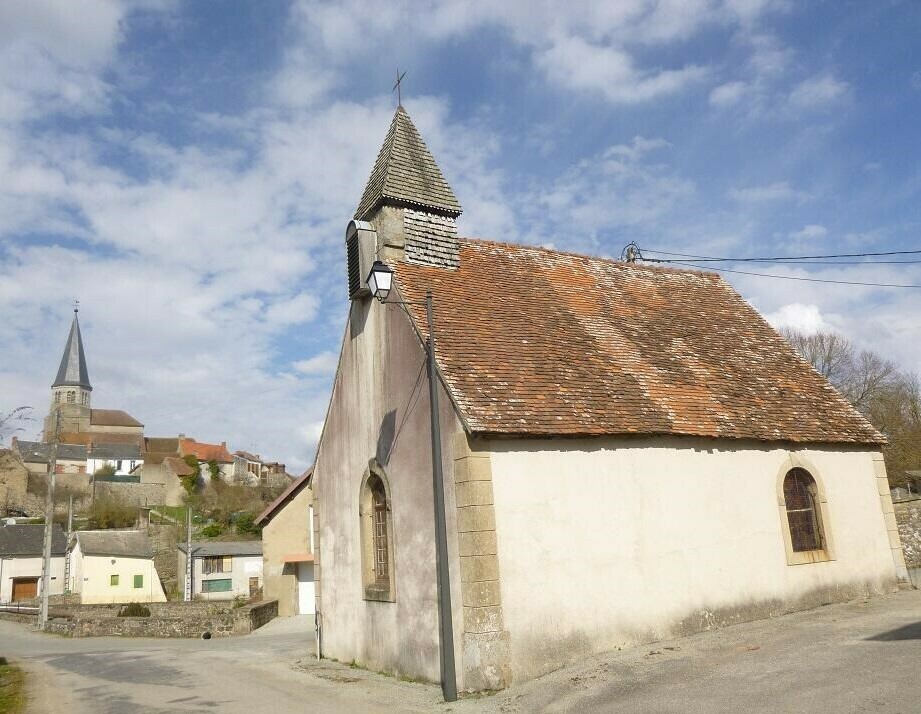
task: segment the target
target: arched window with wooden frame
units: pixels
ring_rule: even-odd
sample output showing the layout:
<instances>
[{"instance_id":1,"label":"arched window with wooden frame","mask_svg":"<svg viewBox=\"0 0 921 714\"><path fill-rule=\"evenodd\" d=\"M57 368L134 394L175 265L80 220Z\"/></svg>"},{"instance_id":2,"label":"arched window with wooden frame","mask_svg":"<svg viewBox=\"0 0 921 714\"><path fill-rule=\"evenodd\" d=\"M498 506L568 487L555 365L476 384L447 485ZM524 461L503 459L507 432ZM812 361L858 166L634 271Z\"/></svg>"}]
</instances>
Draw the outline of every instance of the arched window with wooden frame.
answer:
<instances>
[{"instance_id":1,"label":"arched window with wooden frame","mask_svg":"<svg viewBox=\"0 0 921 714\"><path fill-rule=\"evenodd\" d=\"M395 601L394 576L392 510L385 474L373 460L364 476L360 498L362 573L362 582L365 599L388 602Z\"/></svg>"},{"instance_id":2,"label":"arched window with wooden frame","mask_svg":"<svg viewBox=\"0 0 921 714\"><path fill-rule=\"evenodd\" d=\"M820 562L833 559L827 531L828 523L826 499L820 485L809 470L796 462L788 463L783 472L782 481L780 485L780 499L781 515L784 527L784 540L788 565L793 565Z\"/></svg>"}]
</instances>

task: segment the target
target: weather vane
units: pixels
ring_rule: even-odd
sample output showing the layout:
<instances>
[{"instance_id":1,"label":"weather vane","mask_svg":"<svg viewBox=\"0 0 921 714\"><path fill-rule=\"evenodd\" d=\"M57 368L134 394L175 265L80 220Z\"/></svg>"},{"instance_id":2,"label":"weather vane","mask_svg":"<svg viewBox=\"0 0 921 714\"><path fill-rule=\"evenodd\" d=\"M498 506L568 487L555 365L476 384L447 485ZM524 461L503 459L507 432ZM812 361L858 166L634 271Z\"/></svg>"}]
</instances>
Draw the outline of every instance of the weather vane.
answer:
<instances>
[{"instance_id":1,"label":"weather vane","mask_svg":"<svg viewBox=\"0 0 921 714\"><path fill-rule=\"evenodd\" d=\"M406 74L405 70L401 75L398 68L397 70L397 79L392 91L396 91L398 96L398 107L402 107L401 96L401 83Z\"/></svg>"},{"instance_id":2,"label":"weather vane","mask_svg":"<svg viewBox=\"0 0 921 714\"><path fill-rule=\"evenodd\" d=\"M74 302L74 314L78 313L79 309L79 299L75 299Z\"/></svg>"}]
</instances>

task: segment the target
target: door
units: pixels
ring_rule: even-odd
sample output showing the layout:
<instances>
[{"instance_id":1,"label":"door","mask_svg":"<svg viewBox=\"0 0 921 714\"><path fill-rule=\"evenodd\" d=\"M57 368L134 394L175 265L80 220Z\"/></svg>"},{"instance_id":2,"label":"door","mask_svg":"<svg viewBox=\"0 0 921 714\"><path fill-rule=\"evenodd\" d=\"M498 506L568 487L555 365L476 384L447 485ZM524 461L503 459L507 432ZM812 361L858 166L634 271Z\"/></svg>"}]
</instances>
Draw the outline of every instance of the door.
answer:
<instances>
[{"instance_id":1,"label":"door","mask_svg":"<svg viewBox=\"0 0 921 714\"><path fill-rule=\"evenodd\" d=\"M12 601L15 602L36 598L38 593L38 577L32 577L30 578L13 578L12 583Z\"/></svg>"},{"instance_id":2,"label":"door","mask_svg":"<svg viewBox=\"0 0 921 714\"><path fill-rule=\"evenodd\" d=\"M311 616L315 611L315 593L314 572L313 563L306 563L302 562L298 564L297 572L298 580L297 584L298 606L298 613L302 615L310 614Z\"/></svg>"},{"instance_id":3,"label":"door","mask_svg":"<svg viewBox=\"0 0 921 714\"><path fill-rule=\"evenodd\" d=\"M249 596L250 598L254 597L257 593L259 589L259 577L249 577Z\"/></svg>"}]
</instances>

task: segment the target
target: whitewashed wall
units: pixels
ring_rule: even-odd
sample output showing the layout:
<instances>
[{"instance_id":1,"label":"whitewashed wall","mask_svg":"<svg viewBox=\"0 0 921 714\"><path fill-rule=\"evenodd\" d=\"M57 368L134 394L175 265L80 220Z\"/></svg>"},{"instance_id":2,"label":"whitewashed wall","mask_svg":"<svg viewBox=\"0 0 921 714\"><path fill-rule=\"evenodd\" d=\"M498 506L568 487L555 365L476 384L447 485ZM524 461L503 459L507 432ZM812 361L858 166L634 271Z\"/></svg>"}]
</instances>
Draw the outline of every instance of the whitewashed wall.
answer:
<instances>
[{"instance_id":1,"label":"whitewashed wall","mask_svg":"<svg viewBox=\"0 0 921 714\"><path fill-rule=\"evenodd\" d=\"M2 557L0 561L0 603L9 603L12 597L12 582L13 578L34 577L42 578L42 557ZM63 594L65 585L64 580L64 556L56 556L51 558L51 576L50 591L51 595ZM38 593L41 594L41 578L38 585Z\"/></svg>"},{"instance_id":2,"label":"whitewashed wall","mask_svg":"<svg viewBox=\"0 0 921 714\"><path fill-rule=\"evenodd\" d=\"M97 604L143 602L165 602L166 598L154 564L153 559L104 556L83 556L78 545L72 551L72 565L74 572L74 591L80 593L82 604ZM133 580L135 575L143 575L143 587L134 589ZM120 575L117 587L110 585L110 577L114 574Z\"/></svg>"},{"instance_id":3,"label":"whitewashed wall","mask_svg":"<svg viewBox=\"0 0 921 714\"><path fill-rule=\"evenodd\" d=\"M503 610L511 641L513 678L519 680L535 676L586 653L659 638L889 588L895 585L895 570L878 493L871 452L808 448L797 452L824 487L835 561L791 566L787 564L778 499L778 480L789 451L727 442L662 438L653 440L538 441L492 442L492 468Z\"/></svg>"}]
</instances>

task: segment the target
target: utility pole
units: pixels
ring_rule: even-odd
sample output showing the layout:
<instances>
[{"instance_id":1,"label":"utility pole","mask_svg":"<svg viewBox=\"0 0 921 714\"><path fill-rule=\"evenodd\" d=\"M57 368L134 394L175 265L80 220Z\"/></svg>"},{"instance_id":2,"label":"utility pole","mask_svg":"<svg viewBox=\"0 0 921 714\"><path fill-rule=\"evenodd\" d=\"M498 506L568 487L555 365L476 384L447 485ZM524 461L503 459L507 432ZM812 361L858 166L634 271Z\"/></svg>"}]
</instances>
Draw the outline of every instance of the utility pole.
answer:
<instances>
[{"instance_id":1,"label":"utility pole","mask_svg":"<svg viewBox=\"0 0 921 714\"><path fill-rule=\"evenodd\" d=\"M70 538L73 530L73 495L70 495L69 501L67 527L66 534L66 542L68 547L65 553L65 567L64 584L65 592L71 592L71 586L70 580L71 570L71 559L69 549Z\"/></svg>"},{"instance_id":2,"label":"utility pole","mask_svg":"<svg viewBox=\"0 0 921 714\"><path fill-rule=\"evenodd\" d=\"M184 577L185 581L184 592L184 600L189 603L192 599L192 577L193 571L192 536L191 538L192 530L191 505L187 509L186 555L187 553L185 572Z\"/></svg>"},{"instance_id":3,"label":"utility pole","mask_svg":"<svg viewBox=\"0 0 921 714\"><path fill-rule=\"evenodd\" d=\"M435 523L437 592L440 633L441 672L443 697L446 702L457 701L457 694L453 627L447 542L446 512L442 463L440 418L438 400L438 379L435 355L435 341L432 291L428 291L425 300L428 333L427 356L427 366L430 396L430 416Z\"/></svg>"},{"instance_id":4,"label":"utility pole","mask_svg":"<svg viewBox=\"0 0 921 714\"><path fill-rule=\"evenodd\" d=\"M50 575L54 508L54 495L58 444L60 437L60 415L57 408L54 413L54 427L48 465L48 478L45 514L45 524L43 550L42 580L38 628L44 631L48 622L51 573Z\"/></svg>"}]
</instances>

